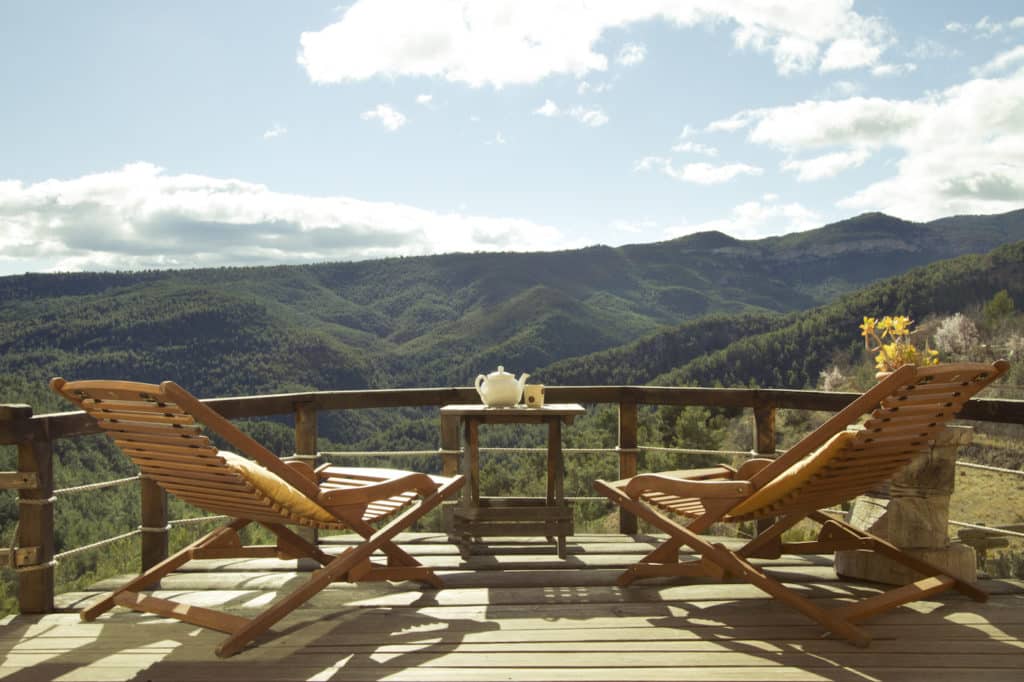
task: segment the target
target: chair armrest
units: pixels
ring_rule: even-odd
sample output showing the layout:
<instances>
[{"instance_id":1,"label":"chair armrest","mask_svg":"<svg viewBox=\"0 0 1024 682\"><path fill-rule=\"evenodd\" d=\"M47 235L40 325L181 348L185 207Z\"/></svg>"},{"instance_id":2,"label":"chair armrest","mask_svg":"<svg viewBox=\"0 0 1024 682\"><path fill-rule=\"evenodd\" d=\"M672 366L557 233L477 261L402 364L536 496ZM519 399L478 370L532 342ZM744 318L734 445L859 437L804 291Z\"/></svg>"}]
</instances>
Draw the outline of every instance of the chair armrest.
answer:
<instances>
[{"instance_id":1,"label":"chair armrest","mask_svg":"<svg viewBox=\"0 0 1024 682\"><path fill-rule=\"evenodd\" d=\"M306 462L302 461L288 461L283 463L290 468L296 471L314 483L318 482L316 471Z\"/></svg>"},{"instance_id":2,"label":"chair armrest","mask_svg":"<svg viewBox=\"0 0 1024 682\"><path fill-rule=\"evenodd\" d=\"M748 480L755 474L775 460L771 458L752 458L745 461L739 468L737 472L737 478L741 479Z\"/></svg>"},{"instance_id":3,"label":"chair armrest","mask_svg":"<svg viewBox=\"0 0 1024 682\"><path fill-rule=\"evenodd\" d=\"M440 486L427 475L420 473L408 473L398 477L377 483L372 483L356 488L340 489L321 492L316 501L327 509L369 504L374 501L386 499L400 494L414 491L424 496L431 494Z\"/></svg>"},{"instance_id":4,"label":"chair armrest","mask_svg":"<svg viewBox=\"0 0 1024 682\"><path fill-rule=\"evenodd\" d=\"M746 480L698 479L678 478L661 474L642 474L632 478L623 491L630 497L636 499L645 493L653 492L687 498L730 498L741 499L750 495L753 491L751 484Z\"/></svg>"}]
</instances>

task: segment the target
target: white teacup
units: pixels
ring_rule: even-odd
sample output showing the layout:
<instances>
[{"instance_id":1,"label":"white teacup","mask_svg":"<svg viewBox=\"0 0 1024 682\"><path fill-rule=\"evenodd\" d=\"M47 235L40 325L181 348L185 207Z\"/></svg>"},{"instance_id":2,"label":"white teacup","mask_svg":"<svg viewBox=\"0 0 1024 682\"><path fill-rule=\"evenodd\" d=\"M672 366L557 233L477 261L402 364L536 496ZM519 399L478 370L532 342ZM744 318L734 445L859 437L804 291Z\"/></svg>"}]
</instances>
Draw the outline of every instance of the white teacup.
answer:
<instances>
[{"instance_id":1,"label":"white teacup","mask_svg":"<svg viewBox=\"0 0 1024 682\"><path fill-rule=\"evenodd\" d=\"M525 385L523 392L523 403L528 407L534 408L543 406L544 402L544 386L541 384L536 384L532 385Z\"/></svg>"}]
</instances>

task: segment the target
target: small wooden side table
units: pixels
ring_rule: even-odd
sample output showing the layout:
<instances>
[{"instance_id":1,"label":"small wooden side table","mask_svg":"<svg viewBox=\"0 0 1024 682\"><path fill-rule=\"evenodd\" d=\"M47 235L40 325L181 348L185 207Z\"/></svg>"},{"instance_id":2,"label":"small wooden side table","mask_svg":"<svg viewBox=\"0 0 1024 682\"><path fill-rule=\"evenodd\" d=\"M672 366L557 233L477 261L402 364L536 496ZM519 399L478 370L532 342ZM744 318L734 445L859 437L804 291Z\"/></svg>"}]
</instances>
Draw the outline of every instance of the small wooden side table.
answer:
<instances>
[{"instance_id":1,"label":"small wooden side table","mask_svg":"<svg viewBox=\"0 0 1024 682\"><path fill-rule=\"evenodd\" d=\"M458 539L461 553L467 557L473 537L543 536L557 542L557 551L560 558L566 557L566 536L573 534L572 514L564 495L564 463L561 432L562 424L571 424L574 418L586 412L580 404L546 404L538 408L519 407L491 408L480 404L444 405L440 414L459 417L464 427L465 449L462 459L462 471L468 483L463 489L460 503L453 512L451 534ZM506 497L481 499L479 491L479 428L480 424L548 424L547 463L547 498Z\"/></svg>"}]
</instances>

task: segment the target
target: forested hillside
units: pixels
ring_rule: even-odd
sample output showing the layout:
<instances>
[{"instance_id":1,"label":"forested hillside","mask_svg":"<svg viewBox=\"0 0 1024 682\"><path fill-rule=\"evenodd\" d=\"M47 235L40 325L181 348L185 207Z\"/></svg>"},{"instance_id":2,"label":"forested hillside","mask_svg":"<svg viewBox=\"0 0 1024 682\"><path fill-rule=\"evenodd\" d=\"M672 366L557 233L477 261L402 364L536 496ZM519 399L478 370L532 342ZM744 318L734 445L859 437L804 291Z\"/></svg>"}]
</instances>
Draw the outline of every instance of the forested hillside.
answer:
<instances>
[{"instance_id":1,"label":"forested hillside","mask_svg":"<svg viewBox=\"0 0 1024 682\"><path fill-rule=\"evenodd\" d=\"M1008 301L1024 301L1024 241L986 253L934 262L851 292L885 272L902 271L942 249L969 250L972 229L981 245L1022 232L1023 213L920 226L872 214L811 233L744 243L713 232L655 245L544 254L469 254L348 264L178 272L42 275L0 278L0 402L28 402L40 413L68 409L45 386L50 376L124 378L154 382L171 377L203 396L364 387L464 385L499 363L549 384L751 385L798 388L816 385L823 370L834 364L866 364L856 325L864 315L907 314L918 320L978 309L1003 290ZM437 411L406 409L324 413L318 418L322 449L392 450L437 448ZM644 411L640 434L647 445L748 448L749 425L727 412L696 408ZM57 551L129 530L137 526L137 495L128 489L60 502ZM131 472L126 460L102 439L63 440L56 449L58 486L114 478ZM542 490L537 467L526 466L522 457L488 456L484 494ZM592 409L565 434L569 446L613 446L616 414L611 409ZM130 549L78 555L63 564L64 580L85 579L126 564ZM570 494L586 495L594 477L615 475L611 458L590 458L575 461L567 474ZM290 454L295 438L285 419L243 423L275 452ZM533 431L509 429L486 433L487 445L539 444ZM16 515L13 494L0 495L0 533L9 538ZM578 513L593 521L606 512L600 506L579 505ZM0 448L0 468L13 469L14 448ZM436 456L400 464L437 471ZM780 423L780 435L809 426L800 420ZM0 584L0 601L10 605L10 573ZM658 469L657 455L641 464Z\"/></svg>"},{"instance_id":2,"label":"forested hillside","mask_svg":"<svg viewBox=\"0 0 1024 682\"><path fill-rule=\"evenodd\" d=\"M481 371L501 363L520 372L551 366L551 381L562 379L557 362L610 349L708 315L748 314L749 329L728 328L736 323L704 325L670 357L658 352L661 373L717 346L727 335L767 332L771 313L790 313L826 303L840 294L922 264L1024 238L1024 210L997 216L957 217L926 224L913 223L871 213L802 234L741 242L719 233L704 233L656 244L532 254L462 254L321 265L123 273L38 274L0 278L0 375L41 382L58 373L67 377L114 376L157 381L171 376L204 396L310 388L322 389L467 384Z\"/></svg>"},{"instance_id":3,"label":"forested hillside","mask_svg":"<svg viewBox=\"0 0 1024 682\"><path fill-rule=\"evenodd\" d=\"M566 385L612 383L674 385L753 385L769 387L801 388L815 385L822 370L838 361L848 364L863 354L862 341L856 332L861 317L903 313L917 319L967 310L981 305L1003 289L1015 300L1024 300L1024 241L979 256L971 255L932 264L877 283L827 305L784 315L756 314L705 317L685 323L613 349L557 362L536 372L539 378L550 383Z\"/></svg>"}]
</instances>

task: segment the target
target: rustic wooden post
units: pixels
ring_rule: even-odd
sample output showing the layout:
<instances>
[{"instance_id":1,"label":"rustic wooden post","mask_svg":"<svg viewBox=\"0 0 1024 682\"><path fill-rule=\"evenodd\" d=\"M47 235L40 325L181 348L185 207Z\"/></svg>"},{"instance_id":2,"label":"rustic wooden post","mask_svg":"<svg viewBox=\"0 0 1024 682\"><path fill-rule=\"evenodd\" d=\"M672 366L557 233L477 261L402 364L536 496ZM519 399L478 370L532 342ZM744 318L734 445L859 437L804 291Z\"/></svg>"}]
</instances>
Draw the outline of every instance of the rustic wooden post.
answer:
<instances>
[{"instance_id":1,"label":"rustic wooden post","mask_svg":"<svg viewBox=\"0 0 1024 682\"><path fill-rule=\"evenodd\" d=\"M756 456L770 456L776 453L776 432L775 423L776 411L773 406L755 405L753 409L754 425L754 452ZM764 518L756 520L756 528L758 533L764 531L774 522L774 518Z\"/></svg>"},{"instance_id":2,"label":"rustic wooden post","mask_svg":"<svg viewBox=\"0 0 1024 682\"><path fill-rule=\"evenodd\" d=\"M144 476L140 478L141 530L141 563L143 572L163 561L168 557L170 528L168 514L168 499L165 490L150 478Z\"/></svg>"},{"instance_id":3,"label":"rustic wooden post","mask_svg":"<svg viewBox=\"0 0 1024 682\"><path fill-rule=\"evenodd\" d=\"M460 420L458 416L442 414L440 418L440 447L442 458L442 472L444 476L456 476L460 470L461 433ZM448 534L450 541L458 543L461 539L454 535L454 508L459 502L445 501L441 506L442 523L442 530Z\"/></svg>"},{"instance_id":4,"label":"rustic wooden post","mask_svg":"<svg viewBox=\"0 0 1024 682\"><path fill-rule=\"evenodd\" d=\"M315 466L317 454L317 410L311 403L296 403L294 407L295 413L295 447L294 458L300 461L305 461L311 466ZM296 529L297 534L315 544L318 536L316 529L312 528L303 527Z\"/></svg>"},{"instance_id":5,"label":"rustic wooden post","mask_svg":"<svg viewBox=\"0 0 1024 682\"><path fill-rule=\"evenodd\" d=\"M440 422L440 448L442 452L443 476L455 476L459 470L459 453L461 445L460 438L460 421L457 416L449 415L441 415Z\"/></svg>"},{"instance_id":6,"label":"rustic wooden post","mask_svg":"<svg viewBox=\"0 0 1024 682\"><path fill-rule=\"evenodd\" d=\"M624 479L637 475L638 459L637 435L638 427L638 406L636 402L619 402L618 452L619 456L619 478ZM624 510L620 506L619 519L619 532L623 534L636 534L638 530L637 519L635 515Z\"/></svg>"},{"instance_id":7,"label":"rustic wooden post","mask_svg":"<svg viewBox=\"0 0 1024 682\"><path fill-rule=\"evenodd\" d=\"M18 444L18 468L20 472L36 475L36 488L19 490L19 518L16 542L18 547L30 550L35 547L34 561L27 561L18 568L19 580L19 608L21 613L45 613L54 611L54 521L53 506L54 500L53 455L48 426L44 423L31 439ZM32 408L25 406L19 411L18 418L28 420L32 415Z\"/></svg>"},{"instance_id":8,"label":"rustic wooden post","mask_svg":"<svg viewBox=\"0 0 1024 682\"><path fill-rule=\"evenodd\" d=\"M754 439L754 452L758 455L773 455L776 451L775 408L771 406L755 406L753 410L755 430Z\"/></svg>"}]
</instances>

